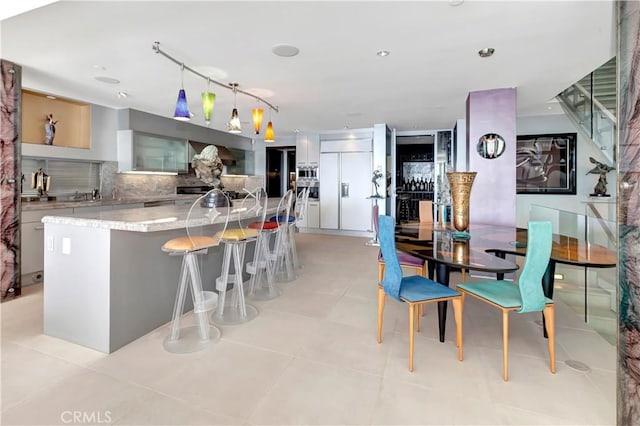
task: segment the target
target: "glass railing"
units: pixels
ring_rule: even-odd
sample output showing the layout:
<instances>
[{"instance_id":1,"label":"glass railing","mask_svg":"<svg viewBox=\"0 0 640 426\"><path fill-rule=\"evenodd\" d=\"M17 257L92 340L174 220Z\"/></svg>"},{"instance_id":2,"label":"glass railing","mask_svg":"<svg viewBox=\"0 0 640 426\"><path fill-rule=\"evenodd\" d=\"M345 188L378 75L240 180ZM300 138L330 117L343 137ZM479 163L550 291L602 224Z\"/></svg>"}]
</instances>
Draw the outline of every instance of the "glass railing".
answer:
<instances>
[{"instance_id":1,"label":"glass railing","mask_svg":"<svg viewBox=\"0 0 640 426\"><path fill-rule=\"evenodd\" d=\"M562 301L584 319L585 322L612 344L616 343L617 327L617 268L594 268L557 264L555 272L554 299ZM572 237L590 244L603 246L615 251L617 247L617 224L615 220L615 201L589 201L584 203L584 213L565 211L545 206L532 205L530 211L530 220L546 220L552 223L554 234Z\"/></svg>"},{"instance_id":2,"label":"glass railing","mask_svg":"<svg viewBox=\"0 0 640 426\"><path fill-rule=\"evenodd\" d=\"M616 145L615 141L616 121L614 114L602 105L596 98L592 97L589 89L577 83L560 93L558 97L561 102L565 107L565 111L570 118L578 125L583 134L593 141L611 163L615 162L616 156Z\"/></svg>"}]
</instances>

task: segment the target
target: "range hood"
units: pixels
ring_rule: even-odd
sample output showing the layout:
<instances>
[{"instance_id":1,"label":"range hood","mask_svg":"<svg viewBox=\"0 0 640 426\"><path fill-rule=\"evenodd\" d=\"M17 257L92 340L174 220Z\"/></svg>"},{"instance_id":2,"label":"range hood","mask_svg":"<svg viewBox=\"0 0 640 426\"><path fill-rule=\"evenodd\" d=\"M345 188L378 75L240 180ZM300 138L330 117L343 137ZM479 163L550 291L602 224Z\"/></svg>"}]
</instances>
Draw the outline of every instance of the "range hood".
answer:
<instances>
[{"instance_id":1,"label":"range hood","mask_svg":"<svg viewBox=\"0 0 640 426\"><path fill-rule=\"evenodd\" d=\"M230 150L226 146L215 145L218 150L218 156L224 165L232 165L232 166L236 164L236 160ZM193 141L190 140L189 143L196 153L200 154L205 147L212 144Z\"/></svg>"}]
</instances>

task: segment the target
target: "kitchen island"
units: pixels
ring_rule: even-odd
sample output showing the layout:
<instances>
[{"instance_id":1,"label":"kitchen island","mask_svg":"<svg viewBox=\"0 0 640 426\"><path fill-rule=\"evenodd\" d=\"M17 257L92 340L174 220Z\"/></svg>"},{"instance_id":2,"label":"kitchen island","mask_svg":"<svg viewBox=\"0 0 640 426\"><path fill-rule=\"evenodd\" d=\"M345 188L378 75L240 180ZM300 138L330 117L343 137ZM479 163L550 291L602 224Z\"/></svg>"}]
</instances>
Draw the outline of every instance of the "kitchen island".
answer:
<instances>
[{"instance_id":1,"label":"kitchen island","mask_svg":"<svg viewBox=\"0 0 640 426\"><path fill-rule=\"evenodd\" d=\"M213 219L209 209L196 206L188 219L190 205L183 205L94 212L67 216L45 216L42 220L45 226L44 333L106 353L110 353L171 320L182 257L169 255L160 249L167 240L185 235L187 224L191 235L212 235L224 227L228 208L218 208L220 215ZM213 247L206 254L199 256L204 290L214 291L215 278L221 273L223 247ZM256 220L255 212L233 212L229 220L229 227L238 227L238 221ZM279 200L269 200L268 215L275 212ZM250 245L246 252L247 260L251 258L253 251Z\"/></svg>"}]
</instances>

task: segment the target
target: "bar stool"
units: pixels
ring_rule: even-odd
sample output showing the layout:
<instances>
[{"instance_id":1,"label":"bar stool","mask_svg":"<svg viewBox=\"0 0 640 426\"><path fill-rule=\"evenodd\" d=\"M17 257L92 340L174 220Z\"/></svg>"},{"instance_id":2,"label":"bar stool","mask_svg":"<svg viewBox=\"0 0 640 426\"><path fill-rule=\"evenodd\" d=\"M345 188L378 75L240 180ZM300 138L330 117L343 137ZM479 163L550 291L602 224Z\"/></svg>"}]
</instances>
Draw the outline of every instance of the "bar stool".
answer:
<instances>
[{"instance_id":1,"label":"bar stool","mask_svg":"<svg viewBox=\"0 0 640 426\"><path fill-rule=\"evenodd\" d=\"M246 263L246 271L251 277L247 291L247 298L251 300L269 300L279 296L281 293L275 284L274 271L274 259L270 247L272 236L279 232L277 222L266 221L262 223L258 222L252 222L247 226L251 229L255 229L259 231L258 237L255 246L253 261Z\"/></svg>"},{"instance_id":2,"label":"bar stool","mask_svg":"<svg viewBox=\"0 0 640 426\"><path fill-rule=\"evenodd\" d=\"M259 234L259 230L241 226L242 218L251 217L251 213L260 218L259 222L264 223L266 215L268 197L264 189L260 188L252 192L245 190L247 194L238 207L230 207L230 217L237 220L238 227L225 230L216 234L225 248L224 251L221 276L216 279L216 288L219 298L218 307L211 320L218 325L233 325L243 323L254 319L257 315L257 309L253 306L246 304L245 299L243 278L242 276L244 259L247 243L257 241ZM226 294L231 283L232 285L230 301L226 301ZM231 258L233 254L234 273L230 275Z\"/></svg>"},{"instance_id":3,"label":"bar stool","mask_svg":"<svg viewBox=\"0 0 640 426\"><path fill-rule=\"evenodd\" d=\"M177 293L174 305L170 335L165 338L163 342L164 349L172 353L188 353L205 349L211 342L217 340L220 336L220 330L209 324L207 312L214 310L218 303L218 295L211 291L203 291L200 270L197 255L207 254L209 248L218 246L220 242L219 238L203 235L192 235L191 228L197 221L200 226L213 223L220 213L214 208L208 210L203 214L199 208L194 211L194 207L210 193L217 192L224 196L223 192L215 189L197 199L191 206L187 214L186 229L187 236L175 238L166 242L161 249L171 256L182 256L182 263ZM193 303L193 310L199 325L181 328L180 324L183 313L186 295L189 285ZM228 220L228 215L225 221L225 230Z\"/></svg>"},{"instance_id":4,"label":"bar stool","mask_svg":"<svg viewBox=\"0 0 640 426\"><path fill-rule=\"evenodd\" d=\"M288 190L283 196L278 204L277 214L269 219L270 222L276 222L278 226L272 257L274 262L274 271L277 282L288 282L295 280L295 254L293 250L295 250L295 235L290 235L294 230L293 225L295 225L295 217L291 215L291 210L294 198L292 190ZM294 244L291 243L293 238Z\"/></svg>"},{"instance_id":5,"label":"bar stool","mask_svg":"<svg viewBox=\"0 0 640 426\"><path fill-rule=\"evenodd\" d=\"M399 194L397 197L397 213L396 211L397 219L398 224L403 221L408 221L410 218L410 204L411 196L408 194Z\"/></svg>"}]
</instances>

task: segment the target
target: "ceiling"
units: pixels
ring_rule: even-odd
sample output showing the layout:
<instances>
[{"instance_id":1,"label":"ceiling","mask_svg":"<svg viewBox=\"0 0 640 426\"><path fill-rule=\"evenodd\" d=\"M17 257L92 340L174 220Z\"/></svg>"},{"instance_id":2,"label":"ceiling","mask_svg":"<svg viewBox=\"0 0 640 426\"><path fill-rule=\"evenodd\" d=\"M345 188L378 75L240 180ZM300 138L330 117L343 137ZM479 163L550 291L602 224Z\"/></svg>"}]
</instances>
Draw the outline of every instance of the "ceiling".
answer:
<instances>
[{"instance_id":1,"label":"ceiling","mask_svg":"<svg viewBox=\"0 0 640 426\"><path fill-rule=\"evenodd\" d=\"M279 113L271 113L277 137L290 136L297 130L322 130L369 127L380 122L402 131L451 128L457 118L465 118L465 102L469 91L516 87L518 116L561 113L555 95L615 55L615 4L610 1L524 1L490 2L470 1L399 2L261 1L152 1L56 2L1 20L1 57L23 66L23 88L115 108L132 108L168 117L172 117L181 79L180 66L152 51L154 41L174 58L226 84L236 81L241 89L255 93L279 107ZM204 125L199 95L207 87L206 81L185 71L184 83L194 124ZM217 96L211 127L225 131L234 102L233 91L211 85ZM258 104L254 99L240 94L236 98L245 137L253 137L249 111ZM282 57L272 54L273 45L292 44L301 51L295 57ZM477 51L488 46L496 49L493 57L480 58ZM98 76L118 79L119 84L109 84L94 79ZM391 52L386 58L375 55L380 49ZM128 92L128 98L118 98L118 91Z\"/></svg>"}]
</instances>

